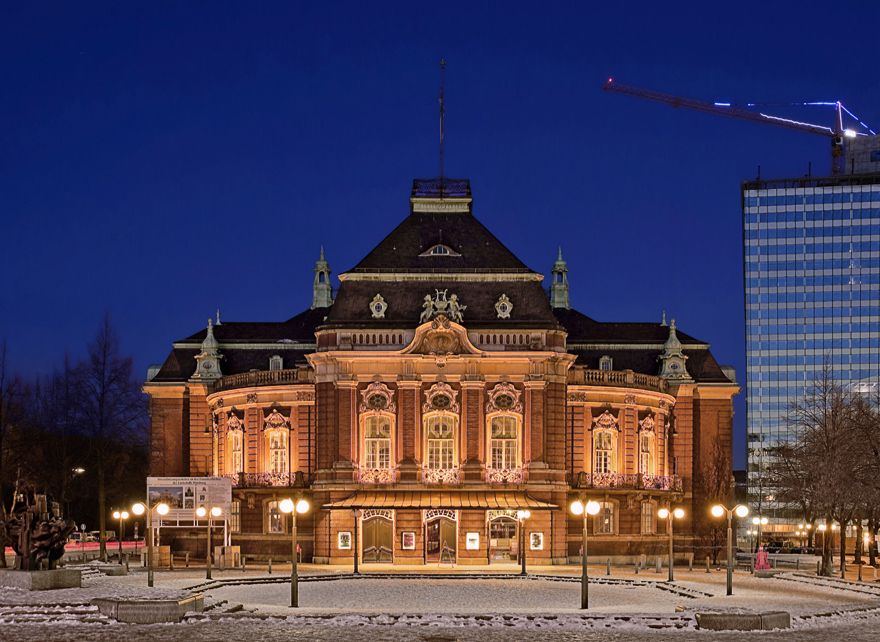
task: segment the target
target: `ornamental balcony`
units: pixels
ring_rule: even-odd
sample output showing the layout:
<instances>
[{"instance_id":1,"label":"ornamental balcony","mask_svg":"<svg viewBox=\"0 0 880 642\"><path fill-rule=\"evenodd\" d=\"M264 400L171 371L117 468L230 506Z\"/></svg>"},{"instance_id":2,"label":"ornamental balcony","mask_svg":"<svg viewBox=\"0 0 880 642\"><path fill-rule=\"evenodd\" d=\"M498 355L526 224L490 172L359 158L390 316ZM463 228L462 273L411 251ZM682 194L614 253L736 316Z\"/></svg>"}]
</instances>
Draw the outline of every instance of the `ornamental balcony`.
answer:
<instances>
[{"instance_id":1,"label":"ornamental balcony","mask_svg":"<svg viewBox=\"0 0 880 642\"><path fill-rule=\"evenodd\" d=\"M278 487L287 487L306 488L310 486L312 482L312 476L302 471L292 471L294 472L276 473L267 472L257 473L231 473L220 475L231 479L234 488L255 488Z\"/></svg>"},{"instance_id":2,"label":"ornamental balcony","mask_svg":"<svg viewBox=\"0 0 880 642\"><path fill-rule=\"evenodd\" d=\"M486 468L485 473L485 481L489 484L522 484L525 480L525 471L521 466L514 468Z\"/></svg>"},{"instance_id":3,"label":"ornamental balcony","mask_svg":"<svg viewBox=\"0 0 880 642\"><path fill-rule=\"evenodd\" d=\"M636 373L631 370L618 371L608 370L593 370L581 368L571 368L568 374L568 385L584 385L642 389L664 393L668 392L669 384L665 378L661 377Z\"/></svg>"},{"instance_id":4,"label":"ornamental balcony","mask_svg":"<svg viewBox=\"0 0 880 642\"><path fill-rule=\"evenodd\" d=\"M356 472L357 478L357 482L363 484L393 484L397 482L398 476L398 471L394 468L380 469L358 468Z\"/></svg>"},{"instance_id":5,"label":"ornamental balcony","mask_svg":"<svg viewBox=\"0 0 880 642\"><path fill-rule=\"evenodd\" d=\"M290 384L314 384L314 373L309 367L283 370L268 370L264 371L256 370L244 373L229 375L216 380L213 384L213 393L235 389Z\"/></svg>"},{"instance_id":6,"label":"ornamental balcony","mask_svg":"<svg viewBox=\"0 0 880 642\"><path fill-rule=\"evenodd\" d=\"M635 474L601 473L578 472L570 481L571 489L613 489L636 490L654 490L682 492L683 486L681 476L666 476Z\"/></svg>"},{"instance_id":7,"label":"ornamental balcony","mask_svg":"<svg viewBox=\"0 0 880 642\"><path fill-rule=\"evenodd\" d=\"M434 469L422 468L420 472L420 481L424 484L460 484L462 480L462 472L460 468L438 469Z\"/></svg>"}]
</instances>

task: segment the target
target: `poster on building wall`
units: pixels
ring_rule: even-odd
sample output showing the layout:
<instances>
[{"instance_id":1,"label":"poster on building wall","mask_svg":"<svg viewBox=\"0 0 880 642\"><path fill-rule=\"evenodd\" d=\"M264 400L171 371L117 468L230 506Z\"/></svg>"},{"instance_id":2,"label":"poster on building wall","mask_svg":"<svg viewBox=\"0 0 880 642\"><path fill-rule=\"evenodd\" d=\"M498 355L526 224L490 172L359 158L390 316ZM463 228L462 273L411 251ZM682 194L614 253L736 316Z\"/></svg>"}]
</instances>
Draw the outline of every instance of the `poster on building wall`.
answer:
<instances>
[{"instance_id":1,"label":"poster on building wall","mask_svg":"<svg viewBox=\"0 0 880 642\"><path fill-rule=\"evenodd\" d=\"M351 532L338 532L338 549L343 550L351 550Z\"/></svg>"},{"instance_id":2,"label":"poster on building wall","mask_svg":"<svg viewBox=\"0 0 880 642\"><path fill-rule=\"evenodd\" d=\"M466 550L479 550L479 532L468 532L466 535Z\"/></svg>"},{"instance_id":3,"label":"poster on building wall","mask_svg":"<svg viewBox=\"0 0 880 642\"><path fill-rule=\"evenodd\" d=\"M402 549L409 550L415 550L415 531L406 531L402 533Z\"/></svg>"},{"instance_id":4,"label":"poster on building wall","mask_svg":"<svg viewBox=\"0 0 880 642\"><path fill-rule=\"evenodd\" d=\"M530 550L543 550L544 533L540 532L534 532L530 534Z\"/></svg>"},{"instance_id":5,"label":"poster on building wall","mask_svg":"<svg viewBox=\"0 0 880 642\"><path fill-rule=\"evenodd\" d=\"M154 509L160 502L169 505L169 513L161 518L154 514L154 519L175 520L196 520L195 510L202 506L209 510L215 506L221 508L221 516L213 518L217 521L230 520L232 501L232 480L226 477L147 477L147 495L150 509Z\"/></svg>"}]
</instances>

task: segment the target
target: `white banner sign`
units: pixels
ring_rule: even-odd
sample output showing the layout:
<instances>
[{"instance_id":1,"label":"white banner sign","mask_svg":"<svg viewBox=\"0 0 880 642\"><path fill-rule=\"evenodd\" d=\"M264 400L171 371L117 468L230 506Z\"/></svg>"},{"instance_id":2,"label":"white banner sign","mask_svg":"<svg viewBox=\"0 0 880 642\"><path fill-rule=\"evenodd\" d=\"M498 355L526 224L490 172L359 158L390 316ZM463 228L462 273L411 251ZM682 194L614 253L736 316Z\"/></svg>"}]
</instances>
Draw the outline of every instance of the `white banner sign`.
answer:
<instances>
[{"instance_id":1,"label":"white banner sign","mask_svg":"<svg viewBox=\"0 0 880 642\"><path fill-rule=\"evenodd\" d=\"M169 514L159 519L172 520L197 520L196 510L203 505L208 511L215 506L221 509L221 516L212 519L219 521L230 520L232 497L232 479L225 477L147 477L147 496L151 510L161 503L169 505Z\"/></svg>"}]
</instances>

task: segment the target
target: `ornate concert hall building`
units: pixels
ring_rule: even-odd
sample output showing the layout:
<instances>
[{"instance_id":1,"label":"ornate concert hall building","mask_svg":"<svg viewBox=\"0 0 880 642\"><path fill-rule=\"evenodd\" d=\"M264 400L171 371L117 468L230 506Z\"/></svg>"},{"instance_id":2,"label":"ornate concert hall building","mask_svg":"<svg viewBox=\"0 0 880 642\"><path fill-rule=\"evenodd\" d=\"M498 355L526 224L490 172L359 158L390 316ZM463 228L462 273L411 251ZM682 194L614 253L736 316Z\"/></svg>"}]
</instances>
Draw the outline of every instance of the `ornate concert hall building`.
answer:
<instances>
[{"instance_id":1,"label":"ornate concert hall building","mask_svg":"<svg viewBox=\"0 0 880 642\"><path fill-rule=\"evenodd\" d=\"M151 477L226 476L233 480L232 542L249 558L290 557L289 517L279 511L280 499L302 495L313 508L298 518L298 538L304 560L325 563L363 562L488 564L520 558L524 542L529 563L565 563L580 553L582 520L568 511L575 498L599 501L601 511L589 520L589 555L624 562L667 551L666 523L656 511L668 505L685 508L686 518L675 526L677 556L701 544L699 511L706 511L708 478L729 480L733 397L740 391L731 368L719 366L706 344L677 330L674 323L608 323L595 320L569 307L567 266L560 253L552 268L549 292L543 288L544 276L528 268L473 216L469 181L446 179L414 180L409 216L357 265L341 275L335 294L323 249L315 270L312 307L284 322L219 322L173 344L173 351L143 386L151 401ZM182 527L174 546L186 547L186 525Z\"/></svg>"}]
</instances>

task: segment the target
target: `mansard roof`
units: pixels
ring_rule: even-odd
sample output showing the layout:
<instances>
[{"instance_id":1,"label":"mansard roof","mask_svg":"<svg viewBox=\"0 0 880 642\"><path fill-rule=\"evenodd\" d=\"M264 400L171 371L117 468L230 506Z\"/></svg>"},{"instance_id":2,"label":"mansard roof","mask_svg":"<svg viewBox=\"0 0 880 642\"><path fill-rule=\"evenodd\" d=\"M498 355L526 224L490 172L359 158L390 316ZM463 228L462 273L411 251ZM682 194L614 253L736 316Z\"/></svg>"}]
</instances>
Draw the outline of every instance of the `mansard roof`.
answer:
<instances>
[{"instance_id":1,"label":"mansard roof","mask_svg":"<svg viewBox=\"0 0 880 642\"><path fill-rule=\"evenodd\" d=\"M315 343L315 329L322 324L329 312L329 308L316 308L307 310L283 322L225 322L213 326L214 336L220 344L238 343L289 342L311 344ZM205 327L198 332L176 343L200 343L204 340L207 331Z\"/></svg>"},{"instance_id":2,"label":"mansard roof","mask_svg":"<svg viewBox=\"0 0 880 642\"><path fill-rule=\"evenodd\" d=\"M663 345L669 337L669 326L655 323L607 323L599 322L573 309L554 308L553 311L560 323L568 331L567 344L569 353L578 356L574 365L598 370L600 359L608 355L613 359L612 367L614 371L629 370L643 374L658 375L660 370L659 356L663 354ZM733 383L724 372L708 349L708 344L686 334L676 328L676 334L682 345L684 354L687 358L686 368L690 376L698 383Z\"/></svg>"}]
</instances>

